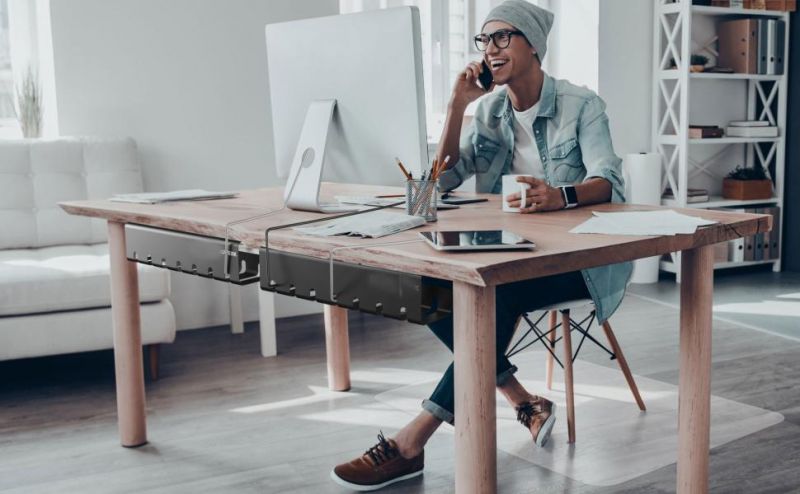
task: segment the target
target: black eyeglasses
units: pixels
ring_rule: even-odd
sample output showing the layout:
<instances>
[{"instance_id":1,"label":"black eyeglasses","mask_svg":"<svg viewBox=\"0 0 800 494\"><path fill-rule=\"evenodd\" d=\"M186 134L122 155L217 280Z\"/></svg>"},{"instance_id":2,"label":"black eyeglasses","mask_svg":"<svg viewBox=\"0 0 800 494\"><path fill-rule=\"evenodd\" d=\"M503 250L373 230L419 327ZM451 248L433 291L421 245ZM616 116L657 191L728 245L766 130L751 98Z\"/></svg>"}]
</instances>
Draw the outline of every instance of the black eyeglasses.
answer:
<instances>
[{"instance_id":1,"label":"black eyeglasses","mask_svg":"<svg viewBox=\"0 0 800 494\"><path fill-rule=\"evenodd\" d=\"M514 31L502 29L490 34L482 33L474 37L474 42L477 49L482 52L488 48L490 41L492 41L498 49L503 49L509 47L512 35L523 35L522 31Z\"/></svg>"}]
</instances>

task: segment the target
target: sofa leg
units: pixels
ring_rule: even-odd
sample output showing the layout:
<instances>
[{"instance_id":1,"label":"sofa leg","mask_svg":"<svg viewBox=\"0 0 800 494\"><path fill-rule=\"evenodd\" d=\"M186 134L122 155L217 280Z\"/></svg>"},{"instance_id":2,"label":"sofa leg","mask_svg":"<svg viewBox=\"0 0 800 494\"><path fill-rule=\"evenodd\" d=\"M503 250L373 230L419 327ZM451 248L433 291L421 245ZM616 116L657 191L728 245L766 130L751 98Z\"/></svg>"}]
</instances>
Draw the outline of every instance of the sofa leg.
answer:
<instances>
[{"instance_id":1,"label":"sofa leg","mask_svg":"<svg viewBox=\"0 0 800 494\"><path fill-rule=\"evenodd\" d=\"M146 345L147 352L149 363L148 370L149 368L149 376L152 381L157 381L159 377L159 366L160 344L153 344L149 345Z\"/></svg>"}]
</instances>

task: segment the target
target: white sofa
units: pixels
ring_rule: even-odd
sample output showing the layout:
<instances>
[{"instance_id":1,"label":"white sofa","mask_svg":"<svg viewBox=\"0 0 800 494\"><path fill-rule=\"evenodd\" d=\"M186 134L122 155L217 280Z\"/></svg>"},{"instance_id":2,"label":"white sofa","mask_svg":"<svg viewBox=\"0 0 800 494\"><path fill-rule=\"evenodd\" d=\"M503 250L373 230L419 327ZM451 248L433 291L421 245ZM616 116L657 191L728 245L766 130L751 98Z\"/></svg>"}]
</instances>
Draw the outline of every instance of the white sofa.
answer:
<instances>
[{"instance_id":1,"label":"white sofa","mask_svg":"<svg viewBox=\"0 0 800 494\"><path fill-rule=\"evenodd\" d=\"M82 138L74 139L0 141L0 360L6 360L105 349L113 347L109 268L105 221L68 215L56 205L59 201L107 198L116 193L142 192L142 179L135 142L130 139L108 140ZM143 345L149 346L151 377L157 378L158 344L174 342L176 328L174 310L168 299L170 292L169 273L163 269L138 264Z\"/></svg>"}]
</instances>

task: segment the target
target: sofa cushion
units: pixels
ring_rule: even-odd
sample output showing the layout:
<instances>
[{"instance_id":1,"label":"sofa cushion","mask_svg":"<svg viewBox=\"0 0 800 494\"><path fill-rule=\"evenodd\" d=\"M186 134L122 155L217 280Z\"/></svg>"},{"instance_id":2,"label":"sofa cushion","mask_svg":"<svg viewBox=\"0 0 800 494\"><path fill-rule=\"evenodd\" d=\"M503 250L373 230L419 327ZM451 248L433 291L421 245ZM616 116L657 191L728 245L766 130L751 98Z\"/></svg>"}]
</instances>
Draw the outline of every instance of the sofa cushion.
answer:
<instances>
[{"instance_id":1,"label":"sofa cushion","mask_svg":"<svg viewBox=\"0 0 800 494\"><path fill-rule=\"evenodd\" d=\"M142 181L135 143L132 139L105 140L90 138L72 138L74 139L0 141L0 244L0 249L41 247L57 245L98 243L106 241L105 221L66 214L58 205L60 201L91 199L104 199L118 193L142 192Z\"/></svg>"},{"instance_id":2,"label":"sofa cushion","mask_svg":"<svg viewBox=\"0 0 800 494\"><path fill-rule=\"evenodd\" d=\"M8 317L0 317L0 361L4 360L108 349L113 347L113 329L111 307L106 308ZM141 305L141 336L143 345L173 342L176 334L175 315L168 299L160 302Z\"/></svg>"},{"instance_id":3,"label":"sofa cushion","mask_svg":"<svg viewBox=\"0 0 800 494\"><path fill-rule=\"evenodd\" d=\"M60 246L35 249L16 249L0 250L0 316L16 315L110 306L110 286L108 244L89 245ZM170 291L169 272L162 268L137 264L141 302L157 301L168 297Z\"/></svg>"}]
</instances>

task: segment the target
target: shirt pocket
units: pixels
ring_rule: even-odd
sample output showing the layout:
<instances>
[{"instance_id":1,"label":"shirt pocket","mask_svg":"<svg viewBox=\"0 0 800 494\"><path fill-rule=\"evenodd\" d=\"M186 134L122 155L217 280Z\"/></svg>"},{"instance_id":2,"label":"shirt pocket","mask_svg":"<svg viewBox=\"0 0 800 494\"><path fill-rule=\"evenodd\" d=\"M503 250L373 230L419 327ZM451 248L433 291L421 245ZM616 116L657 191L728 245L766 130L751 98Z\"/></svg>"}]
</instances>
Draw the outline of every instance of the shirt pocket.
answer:
<instances>
[{"instance_id":1,"label":"shirt pocket","mask_svg":"<svg viewBox=\"0 0 800 494\"><path fill-rule=\"evenodd\" d=\"M550 166L551 166L553 179L558 182L573 183L579 179L584 170L582 159L581 151L576 138L572 137L561 143L553 145L549 150Z\"/></svg>"},{"instance_id":2,"label":"shirt pocket","mask_svg":"<svg viewBox=\"0 0 800 494\"><path fill-rule=\"evenodd\" d=\"M489 170L501 147L500 143L481 135L478 135L475 142L475 164L476 172L483 173Z\"/></svg>"}]
</instances>

